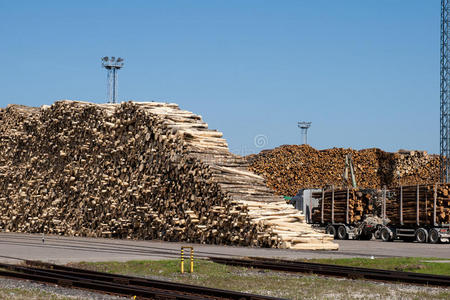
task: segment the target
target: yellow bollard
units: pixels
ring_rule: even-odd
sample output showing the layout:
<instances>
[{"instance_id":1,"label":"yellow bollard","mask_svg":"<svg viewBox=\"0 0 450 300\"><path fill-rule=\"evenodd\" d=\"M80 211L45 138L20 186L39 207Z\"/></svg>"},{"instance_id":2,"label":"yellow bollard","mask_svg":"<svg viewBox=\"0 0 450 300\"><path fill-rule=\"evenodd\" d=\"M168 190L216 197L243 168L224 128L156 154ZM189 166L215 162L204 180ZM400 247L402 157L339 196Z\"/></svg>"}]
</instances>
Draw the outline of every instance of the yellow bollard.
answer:
<instances>
[{"instance_id":1,"label":"yellow bollard","mask_svg":"<svg viewBox=\"0 0 450 300\"><path fill-rule=\"evenodd\" d=\"M190 250L190 273L193 273L194 271L194 250L192 247Z\"/></svg>"},{"instance_id":2,"label":"yellow bollard","mask_svg":"<svg viewBox=\"0 0 450 300\"><path fill-rule=\"evenodd\" d=\"M183 275L184 271L184 247L181 247L181 272Z\"/></svg>"},{"instance_id":3,"label":"yellow bollard","mask_svg":"<svg viewBox=\"0 0 450 300\"><path fill-rule=\"evenodd\" d=\"M189 272L192 273L193 273L194 267L194 251L193 247L183 246L181 248L181 273L184 273L184 249L190 249L190 267Z\"/></svg>"}]
</instances>

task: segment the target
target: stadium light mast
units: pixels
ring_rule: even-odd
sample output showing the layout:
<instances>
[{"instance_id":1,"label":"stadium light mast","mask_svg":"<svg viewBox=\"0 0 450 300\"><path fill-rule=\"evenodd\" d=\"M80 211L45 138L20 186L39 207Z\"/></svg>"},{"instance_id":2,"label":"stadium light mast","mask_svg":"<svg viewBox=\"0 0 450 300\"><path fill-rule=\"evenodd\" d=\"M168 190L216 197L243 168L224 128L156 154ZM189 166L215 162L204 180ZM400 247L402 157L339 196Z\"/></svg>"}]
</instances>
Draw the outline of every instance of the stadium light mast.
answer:
<instances>
[{"instance_id":1,"label":"stadium light mast","mask_svg":"<svg viewBox=\"0 0 450 300\"><path fill-rule=\"evenodd\" d=\"M116 103L118 92L117 83L118 85L118 71L123 67L124 63L123 64L124 59L120 57L116 59L114 56L110 57L110 58L106 56L102 58L102 65L107 71L107 79L108 83L107 90L107 97L109 103Z\"/></svg>"},{"instance_id":2,"label":"stadium light mast","mask_svg":"<svg viewBox=\"0 0 450 300\"><path fill-rule=\"evenodd\" d=\"M307 143L307 132L310 127L312 123L313 122L298 122L298 126L301 130L302 138L302 144L306 145Z\"/></svg>"}]
</instances>

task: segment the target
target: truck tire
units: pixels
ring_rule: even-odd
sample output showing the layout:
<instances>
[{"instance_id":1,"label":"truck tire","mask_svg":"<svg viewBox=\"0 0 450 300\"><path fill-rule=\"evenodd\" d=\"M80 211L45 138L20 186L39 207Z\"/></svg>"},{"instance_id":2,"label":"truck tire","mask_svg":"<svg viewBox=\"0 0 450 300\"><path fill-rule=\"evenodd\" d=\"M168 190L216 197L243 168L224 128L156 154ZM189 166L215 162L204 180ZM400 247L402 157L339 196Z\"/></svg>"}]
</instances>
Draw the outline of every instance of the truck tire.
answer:
<instances>
[{"instance_id":1,"label":"truck tire","mask_svg":"<svg viewBox=\"0 0 450 300\"><path fill-rule=\"evenodd\" d=\"M381 237L381 232L380 231L382 230L378 229L377 229L374 234L375 239L380 239Z\"/></svg>"},{"instance_id":2,"label":"truck tire","mask_svg":"<svg viewBox=\"0 0 450 300\"><path fill-rule=\"evenodd\" d=\"M425 228L421 228L417 229L415 234L416 238L416 241L420 243L426 243L428 240L428 233Z\"/></svg>"},{"instance_id":3,"label":"truck tire","mask_svg":"<svg viewBox=\"0 0 450 300\"><path fill-rule=\"evenodd\" d=\"M429 233L429 242L435 244L436 244L440 242L440 235L438 231L439 230L433 229L431 229Z\"/></svg>"},{"instance_id":4,"label":"truck tire","mask_svg":"<svg viewBox=\"0 0 450 300\"><path fill-rule=\"evenodd\" d=\"M347 230L345 226L341 225L340 227L339 225L337 232L337 236L340 240L344 240L348 239L348 237Z\"/></svg>"},{"instance_id":5,"label":"truck tire","mask_svg":"<svg viewBox=\"0 0 450 300\"><path fill-rule=\"evenodd\" d=\"M386 229L385 227L380 230L380 235L381 239L385 242L393 241L391 234L391 232L387 227Z\"/></svg>"},{"instance_id":6,"label":"truck tire","mask_svg":"<svg viewBox=\"0 0 450 300\"><path fill-rule=\"evenodd\" d=\"M335 239L336 237L336 228L332 225L328 225L326 228L326 233L332 235Z\"/></svg>"}]
</instances>

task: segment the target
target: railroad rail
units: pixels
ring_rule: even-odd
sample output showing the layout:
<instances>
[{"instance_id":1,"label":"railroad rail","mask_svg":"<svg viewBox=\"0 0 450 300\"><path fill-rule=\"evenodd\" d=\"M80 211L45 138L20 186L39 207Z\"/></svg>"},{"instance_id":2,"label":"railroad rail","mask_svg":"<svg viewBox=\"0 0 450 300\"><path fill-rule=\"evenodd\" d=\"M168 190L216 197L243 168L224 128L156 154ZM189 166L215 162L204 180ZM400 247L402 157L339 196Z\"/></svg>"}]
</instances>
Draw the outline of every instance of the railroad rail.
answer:
<instances>
[{"instance_id":1,"label":"railroad rail","mask_svg":"<svg viewBox=\"0 0 450 300\"><path fill-rule=\"evenodd\" d=\"M25 260L25 265L17 265L0 263L0 276L19 279L23 279L59 285L74 288L86 289L99 292L128 296L135 296L139 298L158 299L189 299L193 300L206 299L225 299L248 300L271 300L279 298L258 295L205 287L151 279L105 273L41 262L37 261Z\"/></svg>"},{"instance_id":2,"label":"railroad rail","mask_svg":"<svg viewBox=\"0 0 450 300\"><path fill-rule=\"evenodd\" d=\"M419 273L387 270L357 267L352 267L327 264L282 260L262 258L251 258L243 259L214 257L210 257L210 261L229 265L250 267L264 269L293 272L308 273L331 276L344 277L355 279L365 279L392 282L398 282L428 285L447 287L450 286L450 276L438 275Z\"/></svg>"}]
</instances>

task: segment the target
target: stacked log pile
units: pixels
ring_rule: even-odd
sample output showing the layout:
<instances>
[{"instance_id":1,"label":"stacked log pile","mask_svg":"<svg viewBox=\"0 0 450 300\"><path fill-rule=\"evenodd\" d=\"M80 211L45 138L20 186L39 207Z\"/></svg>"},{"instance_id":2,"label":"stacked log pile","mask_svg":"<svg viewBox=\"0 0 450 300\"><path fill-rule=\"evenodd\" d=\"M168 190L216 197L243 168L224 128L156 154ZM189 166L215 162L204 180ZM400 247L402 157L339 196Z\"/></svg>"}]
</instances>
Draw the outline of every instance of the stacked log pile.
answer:
<instances>
[{"instance_id":1,"label":"stacked log pile","mask_svg":"<svg viewBox=\"0 0 450 300\"><path fill-rule=\"evenodd\" d=\"M313 211L312 219L314 223L337 223L357 224L369 216L377 216L377 198L374 191L354 189L348 189L337 189L339 190L328 189L321 192L317 192L313 193L313 197L319 199L319 206ZM322 221L322 202L323 204L323 222ZM348 204L348 211L347 208L347 202Z\"/></svg>"},{"instance_id":2,"label":"stacked log pile","mask_svg":"<svg viewBox=\"0 0 450 300\"><path fill-rule=\"evenodd\" d=\"M421 184L439 181L439 158L422 152L414 151L404 151L397 153L388 153L376 148L357 151L350 149L334 148L319 151L307 145L285 145L272 150L266 150L256 155L247 156L250 164L250 170L263 176L267 181L268 186L280 195L294 196L301 188L320 188L326 185L333 185L337 187L347 187L343 180L343 173L345 165L345 155L352 154L357 184L360 188L379 189L385 186L392 187L401 184Z\"/></svg>"},{"instance_id":3,"label":"stacked log pile","mask_svg":"<svg viewBox=\"0 0 450 300\"><path fill-rule=\"evenodd\" d=\"M401 224L402 220L400 218L400 207L402 204L403 218L403 224L417 224L418 221L420 225L446 224L450 223L450 197L449 192L450 188L450 184L443 184L435 185L430 184L426 185L403 186L393 190L395 196L391 199L388 199L386 206L387 207L386 214L392 224ZM436 217L435 222L433 222L434 214L434 199L436 195ZM417 220L417 214L419 218Z\"/></svg>"},{"instance_id":4,"label":"stacked log pile","mask_svg":"<svg viewBox=\"0 0 450 300\"><path fill-rule=\"evenodd\" d=\"M425 151L414 151L400 150L394 154L394 166L393 171L394 183L397 185L410 185L437 182L439 181L440 171L440 161L438 155L430 155Z\"/></svg>"},{"instance_id":5,"label":"stacked log pile","mask_svg":"<svg viewBox=\"0 0 450 300\"><path fill-rule=\"evenodd\" d=\"M150 239L204 243L306 249L337 249L330 236L313 230L304 220L304 216L267 188L263 178L249 171L246 159L230 153L221 133L208 128L200 116L179 109L176 104L150 103L96 104L72 101L60 101L50 106L39 109L12 105L0 111L0 229L7 231L59 234L78 236Z\"/></svg>"}]
</instances>

